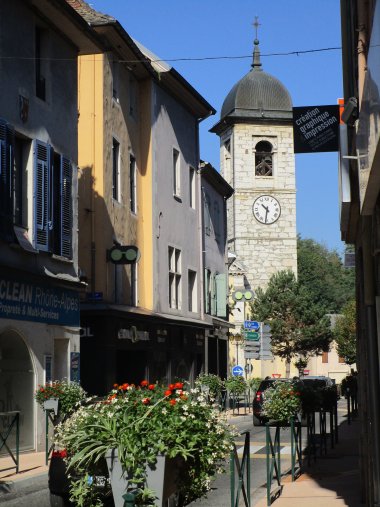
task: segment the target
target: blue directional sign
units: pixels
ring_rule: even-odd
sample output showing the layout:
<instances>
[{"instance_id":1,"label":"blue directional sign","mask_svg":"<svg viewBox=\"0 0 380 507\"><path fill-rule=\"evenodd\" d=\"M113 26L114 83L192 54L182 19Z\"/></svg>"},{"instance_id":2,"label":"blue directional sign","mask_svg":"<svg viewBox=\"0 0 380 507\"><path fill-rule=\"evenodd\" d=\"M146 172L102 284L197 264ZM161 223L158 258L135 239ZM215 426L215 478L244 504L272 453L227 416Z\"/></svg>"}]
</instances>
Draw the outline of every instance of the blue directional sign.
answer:
<instances>
[{"instance_id":1,"label":"blue directional sign","mask_svg":"<svg viewBox=\"0 0 380 507\"><path fill-rule=\"evenodd\" d=\"M256 321L253 321L247 320L245 321L244 322L244 328L247 329L257 331L260 329L260 323Z\"/></svg>"},{"instance_id":2,"label":"blue directional sign","mask_svg":"<svg viewBox=\"0 0 380 507\"><path fill-rule=\"evenodd\" d=\"M244 374L244 369L243 367L239 365L235 365L232 369L232 375L235 376L243 376Z\"/></svg>"}]
</instances>

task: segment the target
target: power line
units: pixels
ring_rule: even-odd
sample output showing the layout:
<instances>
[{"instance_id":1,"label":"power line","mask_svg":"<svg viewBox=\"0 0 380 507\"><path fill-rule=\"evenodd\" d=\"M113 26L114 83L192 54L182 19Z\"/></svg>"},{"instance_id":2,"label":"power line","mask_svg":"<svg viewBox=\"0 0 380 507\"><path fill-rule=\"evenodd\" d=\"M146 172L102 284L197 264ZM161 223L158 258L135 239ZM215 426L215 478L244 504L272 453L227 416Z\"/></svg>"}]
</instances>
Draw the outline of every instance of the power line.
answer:
<instances>
[{"instance_id":1,"label":"power line","mask_svg":"<svg viewBox=\"0 0 380 507\"><path fill-rule=\"evenodd\" d=\"M227 55L204 57L190 57L170 58L166 59L162 58L158 59L154 59L146 58L152 63L178 62L185 61L198 61L221 60L247 59L252 58L252 54L248 55ZM323 48L304 50L299 50L287 52L265 53L261 53L260 57L287 56L299 56L305 54L341 50L341 47L329 47L327 48ZM33 61L38 59L34 57L12 56L4 56L0 56L0 60L24 60L28 61L33 60ZM76 58L37 58L41 61L76 61ZM119 63L133 64L134 63L141 63L142 60L118 60ZM81 58L86 59L86 56Z\"/></svg>"}]
</instances>

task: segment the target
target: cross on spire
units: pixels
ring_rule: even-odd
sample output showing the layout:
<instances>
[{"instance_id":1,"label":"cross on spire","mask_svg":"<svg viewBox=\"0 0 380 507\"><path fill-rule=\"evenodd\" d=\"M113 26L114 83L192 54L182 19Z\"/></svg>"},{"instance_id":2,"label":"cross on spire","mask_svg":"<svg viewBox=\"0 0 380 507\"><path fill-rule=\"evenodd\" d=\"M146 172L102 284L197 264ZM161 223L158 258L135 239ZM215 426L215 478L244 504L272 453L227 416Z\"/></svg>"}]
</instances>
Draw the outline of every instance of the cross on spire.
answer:
<instances>
[{"instance_id":1,"label":"cross on spire","mask_svg":"<svg viewBox=\"0 0 380 507\"><path fill-rule=\"evenodd\" d=\"M258 16L255 16L255 21L252 23L255 28L255 38L257 41L258 37L258 27L261 26L261 23L259 23L258 18Z\"/></svg>"}]
</instances>

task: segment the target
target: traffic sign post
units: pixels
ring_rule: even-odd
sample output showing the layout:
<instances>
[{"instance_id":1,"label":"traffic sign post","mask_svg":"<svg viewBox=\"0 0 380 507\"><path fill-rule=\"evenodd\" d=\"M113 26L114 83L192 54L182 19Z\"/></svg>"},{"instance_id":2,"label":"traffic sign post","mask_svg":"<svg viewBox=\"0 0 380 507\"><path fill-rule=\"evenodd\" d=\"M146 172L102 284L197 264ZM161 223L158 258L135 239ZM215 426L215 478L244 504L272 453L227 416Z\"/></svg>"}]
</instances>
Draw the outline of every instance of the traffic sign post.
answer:
<instances>
[{"instance_id":1,"label":"traffic sign post","mask_svg":"<svg viewBox=\"0 0 380 507\"><path fill-rule=\"evenodd\" d=\"M235 376L243 376L244 374L244 369L243 367L239 365L235 365L232 369L232 375Z\"/></svg>"}]
</instances>

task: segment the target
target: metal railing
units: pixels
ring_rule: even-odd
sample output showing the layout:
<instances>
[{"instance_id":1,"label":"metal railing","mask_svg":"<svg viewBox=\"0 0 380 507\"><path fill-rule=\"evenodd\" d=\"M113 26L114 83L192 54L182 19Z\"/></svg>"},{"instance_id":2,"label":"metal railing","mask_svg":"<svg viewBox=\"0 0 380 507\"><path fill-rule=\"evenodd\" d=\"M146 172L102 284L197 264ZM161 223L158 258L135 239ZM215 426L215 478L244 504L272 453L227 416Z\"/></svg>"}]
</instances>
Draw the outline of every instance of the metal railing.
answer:
<instances>
[{"instance_id":1,"label":"metal railing","mask_svg":"<svg viewBox=\"0 0 380 507\"><path fill-rule=\"evenodd\" d=\"M231 500L231 507L239 507L240 495L242 494L245 507L251 507L250 478L250 431L245 431L240 434L245 436L242 459L240 461L236 445L235 443L230 455L230 478ZM237 478L237 484L235 483Z\"/></svg>"},{"instance_id":2,"label":"metal railing","mask_svg":"<svg viewBox=\"0 0 380 507\"><path fill-rule=\"evenodd\" d=\"M270 506L273 500L280 495L282 491L281 478L281 454L280 437L281 423L266 423L266 457L267 479L267 505ZM271 428L275 428L275 434L272 439ZM272 483L273 481L277 482L275 487L272 491Z\"/></svg>"},{"instance_id":3,"label":"metal railing","mask_svg":"<svg viewBox=\"0 0 380 507\"><path fill-rule=\"evenodd\" d=\"M297 477L301 474L302 464L302 427L301 422L296 419L293 416L290 420L291 442L291 469L292 481L295 481Z\"/></svg>"},{"instance_id":4,"label":"metal railing","mask_svg":"<svg viewBox=\"0 0 380 507\"><path fill-rule=\"evenodd\" d=\"M4 433L0 432L0 452L4 446L7 452L15 464L16 472L17 474L19 471L19 421L20 411L10 411L8 412L0 412L0 418L10 418L9 424L7 426ZM7 441L12 432L14 426L16 430L15 447L15 456L7 442ZM3 426L6 426L5 422Z\"/></svg>"}]
</instances>

